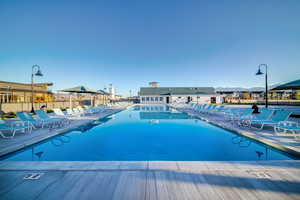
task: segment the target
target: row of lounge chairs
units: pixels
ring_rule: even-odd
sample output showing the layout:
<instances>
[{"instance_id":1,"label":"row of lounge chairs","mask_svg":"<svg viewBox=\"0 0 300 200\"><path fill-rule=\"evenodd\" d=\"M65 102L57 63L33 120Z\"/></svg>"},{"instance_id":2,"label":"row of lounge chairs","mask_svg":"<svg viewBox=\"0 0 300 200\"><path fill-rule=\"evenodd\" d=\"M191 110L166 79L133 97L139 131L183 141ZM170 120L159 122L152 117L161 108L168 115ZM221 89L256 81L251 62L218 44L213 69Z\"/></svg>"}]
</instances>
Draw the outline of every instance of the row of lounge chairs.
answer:
<instances>
[{"instance_id":1,"label":"row of lounge chairs","mask_svg":"<svg viewBox=\"0 0 300 200\"><path fill-rule=\"evenodd\" d=\"M285 111L281 109L274 109L262 108L259 114L252 114L252 108L241 108L225 107L224 105L204 104L186 104L184 105L172 105L179 108L180 108L184 111L189 112L194 114L211 115L219 116L226 120L230 121L230 122L238 125L238 126L251 128L261 130L268 126L273 128L275 133L283 133L281 132L290 133L300 133L300 124L296 122L289 121L289 118L292 113L288 111Z\"/></svg>"},{"instance_id":2,"label":"row of lounge chairs","mask_svg":"<svg viewBox=\"0 0 300 200\"><path fill-rule=\"evenodd\" d=\"M91 107L87 107L83 108L79 106L72 109L67 109L65 113L60 109L53 109L54 115L50 116L43 110L35 110L36 116L37 117L33 117L30 113L24 112L17 112L16 114L19 120L13 120L5 121L0 118L0 135L4 138L13 138L17 132L26 133L26 132L31 133L33 129L42 128L48 127L46 128L62 127L70 124L70 119L74 118L78 118L84 116L92 115L109 110L110 108L107 106ZM9 135L3 133L8 131Z\"/></svg>"}]
</instances>

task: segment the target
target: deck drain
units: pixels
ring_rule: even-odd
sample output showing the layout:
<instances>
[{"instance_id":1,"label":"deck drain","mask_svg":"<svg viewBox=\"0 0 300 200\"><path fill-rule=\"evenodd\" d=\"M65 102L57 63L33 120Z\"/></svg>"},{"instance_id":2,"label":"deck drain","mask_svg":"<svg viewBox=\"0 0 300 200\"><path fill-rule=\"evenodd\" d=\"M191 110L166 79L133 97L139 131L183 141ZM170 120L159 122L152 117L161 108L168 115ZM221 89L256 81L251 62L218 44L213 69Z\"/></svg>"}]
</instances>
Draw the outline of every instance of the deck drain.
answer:
<instances>
[{"instance_id":1,"label":"deck drain","mask_svg":"<svg viewBox=\"0 0 300 200\"><path fill-rule=\"evenodd\" d=\"M40 179L40 177L45 173L29 173L31 174L27 174L26 177L25 175L23 179L26 180L36 180Z\"/></svg>"},{"instance_id":2,"label":"deck drain","mask_svg":"<svg viewBox=\"0 0 300 200\"><path fill-rule=\"evenodd\" d=\"M257 178L265 179L269 179L273 177L266 171L257 171L247 170L247 172L253 176L255 176Z\"/></svg>"}]
</instances>

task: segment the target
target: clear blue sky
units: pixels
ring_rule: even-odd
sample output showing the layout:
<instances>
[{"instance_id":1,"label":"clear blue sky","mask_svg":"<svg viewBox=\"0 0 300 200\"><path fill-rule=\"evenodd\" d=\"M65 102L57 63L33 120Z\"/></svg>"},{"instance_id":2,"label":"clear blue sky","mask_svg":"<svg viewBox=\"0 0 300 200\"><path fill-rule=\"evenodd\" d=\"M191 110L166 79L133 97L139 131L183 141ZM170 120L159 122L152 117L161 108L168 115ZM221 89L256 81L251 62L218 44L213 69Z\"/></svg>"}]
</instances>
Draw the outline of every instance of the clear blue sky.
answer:
<instances>
[{"instance_id":1,"label":"clear blue sky","mask_svg":"<svg viewBox=\"0 0 300 200\"><path fill-rule=\"evenodd\" d=\"M110 83L116 84L118 92L124 95L128 95L129 88L136 92L140 86L147 86L148 81L159 81L161 86L185 86L244 87L263 86L263 77L254 76L259 63L265 63L269 65L270 84L300 79L300 0L209 0L205 1L197 0L193 1L185 0L130 0L82 1L60 0L42 1L0 0L0 80L24 82L30 82L31 65L36 64L41 65L44 76L39 81L48 81L54 83L53 90L81 85L85 85L92 88L102 88Z\"/></svg>"}]
</instances>

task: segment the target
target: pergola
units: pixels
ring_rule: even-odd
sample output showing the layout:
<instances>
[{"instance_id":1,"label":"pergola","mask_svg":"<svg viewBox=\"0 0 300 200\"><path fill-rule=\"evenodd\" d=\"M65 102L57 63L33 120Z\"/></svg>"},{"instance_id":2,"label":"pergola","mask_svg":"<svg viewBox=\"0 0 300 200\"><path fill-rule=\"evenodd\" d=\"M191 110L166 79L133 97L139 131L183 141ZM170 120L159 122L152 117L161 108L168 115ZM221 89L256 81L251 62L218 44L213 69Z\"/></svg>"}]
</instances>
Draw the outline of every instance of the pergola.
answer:
<instances>
[{"instance_id":1,"label":"pergola","mask_svg":"<svg viewBox=\"0 0 300 200\"><path fill-rule=\"evenodd\" d=\"M84 86L76 86L78 87L69 88L62 90L59 91L71 93L82 94L97 94L99 93L95 90L88 88ZM72 108L72 95L70 95L70 108ZM91 95L91 106L93 103L93 99Z\"/></svg>"}]
</instances>

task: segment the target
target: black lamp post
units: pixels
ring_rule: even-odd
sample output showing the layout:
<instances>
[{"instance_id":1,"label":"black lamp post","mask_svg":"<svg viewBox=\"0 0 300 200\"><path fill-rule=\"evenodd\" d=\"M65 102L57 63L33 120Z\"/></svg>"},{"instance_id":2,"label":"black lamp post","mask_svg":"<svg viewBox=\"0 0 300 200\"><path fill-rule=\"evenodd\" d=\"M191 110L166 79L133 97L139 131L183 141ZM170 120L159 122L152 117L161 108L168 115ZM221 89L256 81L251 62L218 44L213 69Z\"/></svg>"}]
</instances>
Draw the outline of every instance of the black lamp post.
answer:
<instances>
[{"instance_id":1,"label":"black lamp post","mask_svg":"<svg viewBox=\"0 0 300 200\"><path fill-rule=\"evenodd\" d=\"M268 108L268 87L267 72L267 68L268 68L267 64L261 64L257 67L259 67L257 72L256 75L262 75L264 74L261 70L261 66L264 66L265 67L265 107Z\"/></svg>"},{"instance_id":2,"label":"black lamp post","mask_svg":"<svg viewBox=\"0 0 300 200\"><path fill-rule=\"evenodd\" d=\"M40 66L38 65L33 65L32 67L31 82L31 93L32 91L31 99L32 107L31 112L34 113L34 91L33 87L34 81L34 76L43 76L42 72L40 70Z\"/></svg>"}]
</instances>

